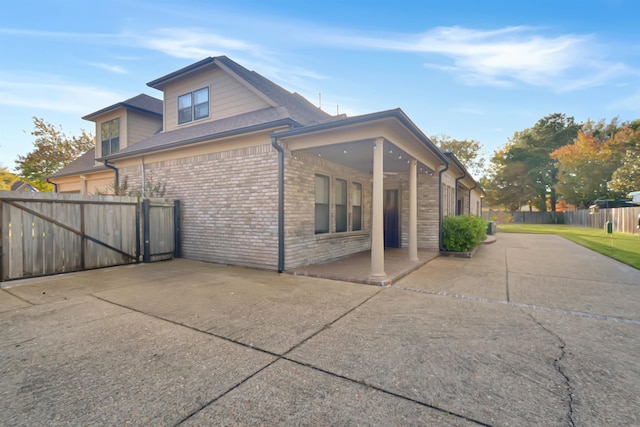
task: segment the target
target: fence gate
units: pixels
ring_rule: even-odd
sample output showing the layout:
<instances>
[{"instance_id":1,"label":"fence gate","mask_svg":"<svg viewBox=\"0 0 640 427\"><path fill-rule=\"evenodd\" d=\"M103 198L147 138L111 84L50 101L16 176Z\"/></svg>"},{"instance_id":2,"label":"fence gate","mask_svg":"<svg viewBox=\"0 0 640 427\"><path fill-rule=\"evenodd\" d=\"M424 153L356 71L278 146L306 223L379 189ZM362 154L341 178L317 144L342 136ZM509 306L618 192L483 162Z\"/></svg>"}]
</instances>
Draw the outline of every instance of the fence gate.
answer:
<instances>
[{"instance_id":1,"label":"fence gate","mask_svg":"<svg viewBox=\"0 0 640 427\"><path fill-rule=\"evenodd\" d=\"M167 214L168 205L177 210L173 201L155 200L141 202L135 197L103 196L89 196L73 194L33 193L0 191L0 281L105 267L139 262L144 257L144 262L176 256L179 249L179 228L169 221L179 219L179 215L174 212ZM145 203L152 207L143 216L143 207ZM140 248L144 241L144 253Z\"/></svg>"}]
</instances>

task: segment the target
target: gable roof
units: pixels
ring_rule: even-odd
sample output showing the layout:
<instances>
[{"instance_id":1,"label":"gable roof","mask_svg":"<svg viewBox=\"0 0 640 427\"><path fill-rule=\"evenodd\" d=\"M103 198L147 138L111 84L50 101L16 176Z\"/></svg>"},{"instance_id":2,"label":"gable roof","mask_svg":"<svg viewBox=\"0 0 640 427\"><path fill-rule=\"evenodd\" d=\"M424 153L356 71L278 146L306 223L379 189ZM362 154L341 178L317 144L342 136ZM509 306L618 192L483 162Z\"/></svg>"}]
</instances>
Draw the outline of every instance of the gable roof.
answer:
<instances>
[{"instance_id":1,"label":"gable roof","mask_svg":"<svg viewBox=\"0 0 640 427\"><path fill-rule=\"evenodd\" d=\"M78 158L62 169L46 177L47 179L51 178L60 177L92 172L107 170L108 168L103 165L96 165L95 160L95 147L89 150Z\"/></svg>"},{"instance_id":2,"label":"gable roof","mask_svg":"<svg viewBox=\"0 0 640 427\"><path fill-rule=\"evenodd\" d=\"M287 109L292 119L302 125L306 125L314 123L319 123L334 119L334 117L312 104L302 96L297 93L292 93L254 71L249 70L225 56L207 58L147 83L152 88L163 90L167 84L178 79L183 79L196 72L213 67L219 67L238 80L255 93L268 101L274 107L281 106Z\"/></svg>"},{"instance_id":3,"label":"gable roof","mask_svg":"<svg viewBox=\"0 0 640 427\"><path fill-rule=\"evenodd\" d=\"M136 96L112 105L87 115L81 118L87 120L91 120L106 113L121 107L132 110L161 117L163 114L163 101L145 94L140 94Z\"/></svg>"}]
</instances>

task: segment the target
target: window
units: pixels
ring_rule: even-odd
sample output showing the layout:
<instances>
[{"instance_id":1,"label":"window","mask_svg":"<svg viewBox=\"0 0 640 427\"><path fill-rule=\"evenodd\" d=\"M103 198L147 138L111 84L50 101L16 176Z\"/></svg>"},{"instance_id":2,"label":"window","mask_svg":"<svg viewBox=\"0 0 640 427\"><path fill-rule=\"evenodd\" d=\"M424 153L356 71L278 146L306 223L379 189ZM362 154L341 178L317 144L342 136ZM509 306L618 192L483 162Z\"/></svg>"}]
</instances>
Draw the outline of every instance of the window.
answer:
<instances>
[{"instance_id":1,"label":"window","mask_svg":"<svg viewBox=\"0 0 640 427\"><path fill-rule=\"evenodd\" d=\"M357 231L362 230L362 185L358 183L352 183L351 200L352 198L352 231Z\"/></svg>"},{"instance_id":2,"label":"window","mask_svg":"<svg viewBox=\"0 0 640 427\"><path fill-rule=\"evenodd\" d=\"M330 232L329 231L329 177L320 175L315 175L315 233L317 234Z\"/></svg>"},{"instance_id":3,"label":"window","mask_svg":"<svg viewBox=\"0 0 640 427\"><path fill-rule=\"evenodd\" d=\"M181 124L205 118L209 116L209 88L207 87L182 95L178 97L178 123Z\"/></svg>"},{"instance_id":4,"label":"window","mask_svg":"<svg viewBox=\"0 0 640 427\"><path fill-rule=\"evenodd\" d=\"M347 181L339 179L335 179L335 207L336 213L335 217L336 227L335 232L347 232Z\"/></svg>"},{"instance_id":5,"label":"window","mask_svg":"<svg viewBox=\"0 0 640 427\"><path fill-rule=\"evenodd\" d=\"M119 149L119 117L101 124L101 155L104 157L116 153Z\"/></svg>"}]
</instances>

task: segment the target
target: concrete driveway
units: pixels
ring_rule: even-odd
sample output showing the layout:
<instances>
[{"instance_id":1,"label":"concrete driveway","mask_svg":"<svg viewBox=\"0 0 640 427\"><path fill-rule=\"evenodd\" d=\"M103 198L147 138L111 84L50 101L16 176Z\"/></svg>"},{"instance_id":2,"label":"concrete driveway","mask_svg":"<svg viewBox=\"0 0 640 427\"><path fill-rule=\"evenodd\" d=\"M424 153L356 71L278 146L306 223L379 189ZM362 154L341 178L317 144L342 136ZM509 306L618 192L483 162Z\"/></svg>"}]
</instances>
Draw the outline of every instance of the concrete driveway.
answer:
<instances>
[{"instance_id":1,"label":"concrete driveway","mask_svg":"<svg viewBox=\"0 0 640 427\"><path fill-rule=\"evenodd\" d=\"M318 279L181 260L113 268L3 284L11 287L0 290L0 424L5 425L550 425L565 426L640 425L640 272L556 236L499 234L497 243L482 247L471 259L439 257L389 288Z\"/></svg>"}]
</instances>

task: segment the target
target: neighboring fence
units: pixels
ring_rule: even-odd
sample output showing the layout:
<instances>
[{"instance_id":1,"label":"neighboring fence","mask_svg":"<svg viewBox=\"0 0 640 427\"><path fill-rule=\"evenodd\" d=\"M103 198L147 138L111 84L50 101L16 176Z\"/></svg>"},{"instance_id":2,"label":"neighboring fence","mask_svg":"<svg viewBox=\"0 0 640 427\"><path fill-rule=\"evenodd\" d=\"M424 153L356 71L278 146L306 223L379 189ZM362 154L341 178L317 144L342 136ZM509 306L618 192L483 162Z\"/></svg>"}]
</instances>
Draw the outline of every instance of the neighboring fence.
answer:
<instances>
[{"instance_id":1,"label":"neighboring fence","mask_svg":"<svg viewBox=\"0 0 640 427\"><path fill-rule=\"evenodd\" d=\"M561 212L503 212L495 211L483 212L484 219L487 220L494 216L498 217L498 223L503 223L509 221L514 223L535 224L568 224L572 225L604 229L607 221L612 222L614 232L622 232L632 234L640 234L640 229L637 229L640 212L640 207L623 208L601 209L597 212L590 213L590 210L584 210Z\"/></svg>"},{"instance_id":2,"label":"neighboring fence","mask_svg":"<svg viewBox=\"0 0 640 427\"><path fill-rule=\"evenodd\" d=\"M93 196L69 194L10 192L0 191L0 281L39 276L139 262L143 258L145 262L177 256L179 249L179 226L175 227L175 221L179 219L179 202L163 200L146 200L141 203L135 197Z\"/></svg>"},{"instance_id":3,"label":"neighboring fence","mask_svg":"<svg viewBox=\"0 0 640 427\"><path fill-rule=\"evenodd\" d=\"M567 224L583 226L595 228L605 228L607 222L611 220L614 232L620 232L632 234L636 233L640 233L640 229L637 228L640 214L640 207L628 208L620 208L602 209L590 215L589 210L569 211L564 213L564 223Z\"/></svg>"}]
</instances>

